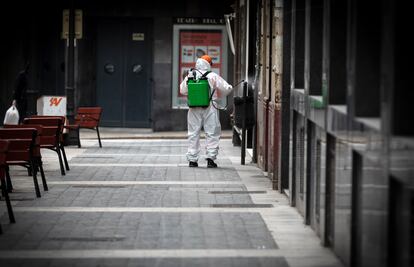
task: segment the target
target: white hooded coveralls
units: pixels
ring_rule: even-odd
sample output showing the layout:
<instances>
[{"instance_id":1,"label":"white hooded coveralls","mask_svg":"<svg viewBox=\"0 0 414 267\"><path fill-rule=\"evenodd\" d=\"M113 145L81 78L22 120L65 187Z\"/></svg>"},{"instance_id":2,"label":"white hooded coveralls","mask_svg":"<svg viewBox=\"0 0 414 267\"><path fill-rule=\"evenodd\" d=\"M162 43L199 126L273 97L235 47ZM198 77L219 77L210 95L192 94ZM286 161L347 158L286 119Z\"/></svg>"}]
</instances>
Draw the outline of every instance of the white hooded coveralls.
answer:
<instances>
[{"instance_id":1,"label":"white hooded coveralls","mask_svg":"<svg viewBox=\"0 0 414 267\"><path fill-rule=\"evenodd\" d=\"M210 104L208 108L197 107L189 108L187 119L188 129L188 140L189 144L188 151L186 155L188 161L198 162L200 150L200 135L201 129L203 126L206 137L206 157L215 160L217 156L219 147L219 142L221 134L221 128L218 110ZM233 87L227 83L224 79L214 72L210 72L207 77L210 87L212 91L215 90L212 99L213 101L219 98L227 96L232 91ZM211 70L211 66L205 59L199 58L196 63L196 69L201 72L196 71L197 78L199 78L206 72ZM186 76L180 85L180 93L184 95L188 95L187 77Z\"/></svg>"}]
</instances>

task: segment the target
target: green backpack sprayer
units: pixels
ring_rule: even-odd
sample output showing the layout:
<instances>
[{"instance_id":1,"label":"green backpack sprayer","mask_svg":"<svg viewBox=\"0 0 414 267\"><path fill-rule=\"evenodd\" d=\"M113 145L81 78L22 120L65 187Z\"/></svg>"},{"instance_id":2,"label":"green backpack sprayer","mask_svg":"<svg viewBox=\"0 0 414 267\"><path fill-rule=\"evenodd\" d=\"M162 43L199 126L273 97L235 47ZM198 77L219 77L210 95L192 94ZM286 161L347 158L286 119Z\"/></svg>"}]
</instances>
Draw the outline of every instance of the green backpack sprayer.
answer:
<instances>
[{"instance_id":1,"label":"green backpack sprayer","mask_svg":"<svg viewBox=\"0 0 414 267\"><path fill-rule=\"evenodd\" d=\"M188 89L188 107L209 107L214 91L211 93L211 89L208 81L207 76L211 71L205 72L198 80L196 77L196 69L192 69L192 77L188 77L187 83Z\"/></svg>"}]
</instances>

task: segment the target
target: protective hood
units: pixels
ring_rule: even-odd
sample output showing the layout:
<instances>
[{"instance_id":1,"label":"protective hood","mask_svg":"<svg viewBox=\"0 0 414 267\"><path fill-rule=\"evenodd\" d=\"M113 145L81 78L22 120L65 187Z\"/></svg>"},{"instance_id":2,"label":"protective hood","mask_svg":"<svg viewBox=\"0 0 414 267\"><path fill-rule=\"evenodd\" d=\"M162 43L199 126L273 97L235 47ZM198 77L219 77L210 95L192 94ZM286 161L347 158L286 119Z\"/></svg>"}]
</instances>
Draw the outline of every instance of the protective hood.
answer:
<instances>
[{"instance_id":1,"label":"protective hood","mask_svg":"<svg viewBox=\"0 0 414 267\"><path fill-rule=\"evenodd\" d=\"M211 67L209 63L205 60L201 58L198 58L196 62L196 69L197 69L204 72L205 71L211 71Z\"/></svg>"}]
</instances>

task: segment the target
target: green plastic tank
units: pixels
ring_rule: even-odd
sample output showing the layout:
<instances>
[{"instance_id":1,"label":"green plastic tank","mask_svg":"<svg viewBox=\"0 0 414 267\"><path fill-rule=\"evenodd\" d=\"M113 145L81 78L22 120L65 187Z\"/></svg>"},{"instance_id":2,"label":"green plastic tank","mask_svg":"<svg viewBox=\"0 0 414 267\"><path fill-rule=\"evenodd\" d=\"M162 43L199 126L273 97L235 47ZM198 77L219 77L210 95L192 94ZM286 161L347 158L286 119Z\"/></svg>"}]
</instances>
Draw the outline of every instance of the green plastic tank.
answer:
<instances>
[{"instance_id":1,"label":"green plastic tank","mask_svg":"<svg viewBox=\"0 0 414 267\"><path fill-rule=\"evenodd\" d=\"M210 104L210 87L207 78L201 77L203 78L198 79L198 80L190 78L189 78L187 82L188 88L188 106L191 107L208 107Z\"/></svg>"}]
</instances>

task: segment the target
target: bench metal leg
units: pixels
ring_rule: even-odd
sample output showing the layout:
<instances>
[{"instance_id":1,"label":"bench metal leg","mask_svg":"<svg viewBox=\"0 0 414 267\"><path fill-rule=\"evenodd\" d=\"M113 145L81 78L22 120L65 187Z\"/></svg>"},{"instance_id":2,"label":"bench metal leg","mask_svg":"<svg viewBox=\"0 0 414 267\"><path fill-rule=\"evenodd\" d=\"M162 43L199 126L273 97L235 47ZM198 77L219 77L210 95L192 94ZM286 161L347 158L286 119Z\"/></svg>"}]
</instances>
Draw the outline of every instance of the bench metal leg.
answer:
<instances>
[{"instance_id":1,"label":"bench metal leg","mask_svg":"<svg viewBox=\"0 0 414 267\"><path fill-rule=\"evenodd\" d=\"M96 129L99 143L100 148L102 148L101 140L99 131L99 127L97 125Z\"/></svg>"},{"instance_id":2,"label":"bench metal leg","mask_svg":"<svg viewBox=\"0 0 414 267\"><path fill-rule=\"evenodd\" d=\"M61 171L61 175L65 175L65 169L63 163L62 157L59 147L56 147L58 148L54 151L58 154L59 163Z\"/></svg>"},{"instance_id":3,"label":"bench metal leg","mask_svg":"<svg viewBox=\"0 0 414 267\"><path fill-rule=\"evenodd\" d=\"M78 127L76 131L77 132L77 136L78 148L81 148L80 133L80 127Z\"/></svg>"},{"instance_id":4,"label":"bench metal leg","mask_svg":"<svg viewBox=\"0 0 414 267\"><path fill-rule=\"evenodd\" d=\"M6 183L4 179L1 179L1 186L2 194L4 195L8 212L10 223L15 223L15 219L11 204L10 199L9 197Z\"/></svg>"},{"instance_id":5,"label":"bench metal leg","mask_svg":"<svg viewBox=\"0 0 414 267\"><path fill-rule=\"evenodd\" d=\"M37 198L38 197L41 197L39 186L37 178L37 176L34 162L32 160L30 163L31 169L32 167L33 180L36 193Z\"/></svg>"},{"instance_id":6,"label":"bench metal leg","mask_svg":"<svg viewBox=\"0 0 414 267\"><path fill-rule=\"evenodd\" d=\"M66 170L70 170L66 155L65 150L63 145L61 145L60 148L61 151L63 156L65 166Z\"/></svg>"},{"instance_id":7,"label":"bench metal leg","mask_svg":"<svg viewBox=\"0 0 414 267\"><path fill-rule=\"evenodd\" d=\"M8 192L12 192L13 188L9 171L9 167L7 166L5 171L6 173L6 183L7 187L6 188Z\"/></svg>"},{"instance_id":8,"label":"bench metal leg","mask_svg":"<svg viewBox=\"0 0 414 267\"><path fill-rule=\"evenodd\" d=\"M48 188L44 172L41 159L38 160L38 165L40 172L43 186L44 190L44 191L48 191Z\"/></svg>"}]
</instances>

